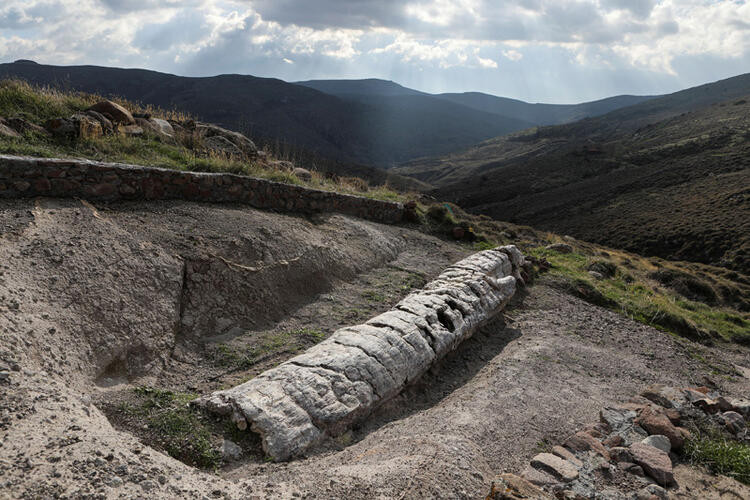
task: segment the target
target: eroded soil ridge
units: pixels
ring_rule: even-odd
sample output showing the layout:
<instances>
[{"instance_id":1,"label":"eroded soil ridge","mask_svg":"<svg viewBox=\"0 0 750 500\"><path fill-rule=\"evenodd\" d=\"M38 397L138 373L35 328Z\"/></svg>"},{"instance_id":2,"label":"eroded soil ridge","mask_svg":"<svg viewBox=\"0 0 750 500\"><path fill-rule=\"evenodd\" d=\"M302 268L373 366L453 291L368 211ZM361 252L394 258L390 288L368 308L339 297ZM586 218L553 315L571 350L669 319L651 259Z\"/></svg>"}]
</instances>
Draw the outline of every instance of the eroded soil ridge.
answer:
<instances>
[{"instance_id":1,"label":"eroded soil ridge","mask_svg":"<svg viewBox=\"0 0 750 500\"><path fill-rule=\"evenodd\" d=\"M261 435L264 451L275 460L286 460L299 454L328 435L337 435L368 414L379 404L391 398L427 371L433 363L455 348L479 327L502 310L515 293L525 259L514 245L477 253L449 267L421 290L408 295L392 309L360 325L339 329L331 337L303 353L239 386L217 392L196 401L211 412L228 416L243 430L250 421L251 429Z\"/></svg>"}]
</instances>

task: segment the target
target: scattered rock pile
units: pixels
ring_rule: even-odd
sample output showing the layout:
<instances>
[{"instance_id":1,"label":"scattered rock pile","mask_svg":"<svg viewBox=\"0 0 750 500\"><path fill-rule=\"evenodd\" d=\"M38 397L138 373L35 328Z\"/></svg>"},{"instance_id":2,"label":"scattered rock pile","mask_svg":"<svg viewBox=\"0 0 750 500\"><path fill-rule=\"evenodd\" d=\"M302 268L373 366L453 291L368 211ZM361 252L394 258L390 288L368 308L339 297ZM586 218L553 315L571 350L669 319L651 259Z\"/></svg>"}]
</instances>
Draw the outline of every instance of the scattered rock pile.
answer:
<instances>
[{"instance_id":1,"label":"scattered rock pile","mask_svg":"<svg viewBox=\"0 0 750 500\"><path fill-rule=\"evenodd\" d=\"M669 488L677 486L673 472L673 459L677 458L691 433L680 424L690 419L710 418L740 440L750 440L747 423L750 418L750 400L728 399L706 387L688 388L683 389L656 385L647 388L640 396L620 406L601 409L599 422L588 426L567 439L562 446L553 446L549 451L536 455L521 476L502 474L493 483L487 500L514 499L580 499L595 498L650 500L667 499Z\"/></svg>"}]
</instances>

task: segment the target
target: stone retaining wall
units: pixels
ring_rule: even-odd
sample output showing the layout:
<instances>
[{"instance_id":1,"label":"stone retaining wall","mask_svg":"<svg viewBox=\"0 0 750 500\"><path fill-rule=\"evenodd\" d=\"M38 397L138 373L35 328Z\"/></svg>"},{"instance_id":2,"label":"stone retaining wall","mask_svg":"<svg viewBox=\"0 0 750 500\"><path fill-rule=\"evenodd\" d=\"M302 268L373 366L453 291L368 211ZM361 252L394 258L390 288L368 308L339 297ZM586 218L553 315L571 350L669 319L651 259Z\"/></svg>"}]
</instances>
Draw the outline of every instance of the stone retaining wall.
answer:
<instances>
[{"instance_id":1,"label":"stone retaining wall","mask_svg":"<svg viewBox=\"0 0 750 500\"><path fill-rule=\"evenodd\" d=\"M265 452L275 460L283 460L296 456L328 435L337 435L368 415L376 406L398 394L405 386L419 378L439 359L455 348L478 328L502 310L515 292L524 258L515 245L477 253L451 266L421 290L408 295L392 309L360 325L340 329L327 339L303 353L239 386L203 397L196 404L233 420L240 429L246 429L249 423L252 430L260 434Z\"/></svg>"},{"instance_id":2,"label":"stone retaining wall","mask_svg":"<svg viewBox=\"0 0 750 500\"><path fill-rule=\"evenodd\" d=\"M230 174L189 172L115 163L106 163L83 160L49 159L0 155L0 198L43 196L108 201L178 199L205 202L229 202L246 204L259 209L272 209L305 213L336 212L384 223L396 223L403 219L403 204L330 192L254 178Z\"/></svg>"}]
</instances>

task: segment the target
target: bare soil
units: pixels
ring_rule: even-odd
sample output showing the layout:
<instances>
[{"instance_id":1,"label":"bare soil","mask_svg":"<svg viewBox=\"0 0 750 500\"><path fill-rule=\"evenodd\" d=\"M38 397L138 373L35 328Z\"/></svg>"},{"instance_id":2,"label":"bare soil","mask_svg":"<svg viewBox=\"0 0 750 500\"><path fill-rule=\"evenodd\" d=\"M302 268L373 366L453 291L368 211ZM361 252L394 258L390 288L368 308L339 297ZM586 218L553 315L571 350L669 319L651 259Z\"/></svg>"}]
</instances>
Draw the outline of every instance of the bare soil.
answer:
<instances>
[{"instance_id":1,"label":"bare soil","mask_svg":"<svg viewBox=\"0 0 750 500\"><path fill-rule=\"evenodd\" d=\"M500 317L477 333L416 384L376 412L365 424L314 449L304 458L286 463L266 463L260 453L247 453L243 460L213 471L199 471L161 452L153 434L137 427L139 421L116 414L118 406L132 397L134 387L147 386L200 394L241 381L280 362L345 325L354 324L388 308L404 295L471 250L403 227L385 226L336 215L307 219L237 207L174 202L93 207L83 201L42 200L0 201L0 369L9 372L0 388L0 498L131 498L277 497L354 498L481 498L497 473L519 472L535 453L598 418L599 408L627 400L649 384L700 385L708 375L725 395L750 395L748 349L740 346L700 346L583 302L539 280ZM681 486L682 498L698 498Z\"/></svg>"}]
</instances>

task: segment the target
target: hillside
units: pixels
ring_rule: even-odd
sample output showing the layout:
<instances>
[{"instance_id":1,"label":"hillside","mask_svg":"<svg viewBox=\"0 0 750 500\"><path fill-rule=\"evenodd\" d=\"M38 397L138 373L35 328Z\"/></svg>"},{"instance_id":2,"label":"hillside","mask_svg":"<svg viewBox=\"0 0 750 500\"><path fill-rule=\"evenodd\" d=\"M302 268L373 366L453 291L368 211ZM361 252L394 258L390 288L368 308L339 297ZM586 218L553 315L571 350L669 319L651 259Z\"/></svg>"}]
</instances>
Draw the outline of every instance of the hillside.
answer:
<instances>
[{"instance_id":1,"label":"hillside","mask_svg":"<svg viewBox=\"0 0 750 500\"><path fill-rule=\"evenodd\" d=\"M20 78L35 84L113 96L166 109L179 109L199 119L243 132L257 142L281 149L281 145L293 151L299 150L338 160L386 167L418 157L434 154L443 154L462 149L480 141L526 127L528 123L472 109L458 104L432 99L362 102L329 95L310 88L273 79L239 75L223 75L201 78L192 78L136 69L125 69L90 66L51 66L25 62L0 64L0 78Z\"/></svg>"},{"instance_id":2,"label":"hillside","mask_svg":"<svg viewBox=\"0 0 750 500\"><path fill-rule=\"evenodd\" d=\"M472 211L650 255L722 265L748 274L749 229L750 212L747 187L750 183L750 131L749 113L750 75L743 75L637 104L599 117L560 126L539 128L488 141L461 153L442 158L429 158L408 163L394 170L435 185L439 197L447 198Z\"/></svg>"}]
</instances>

